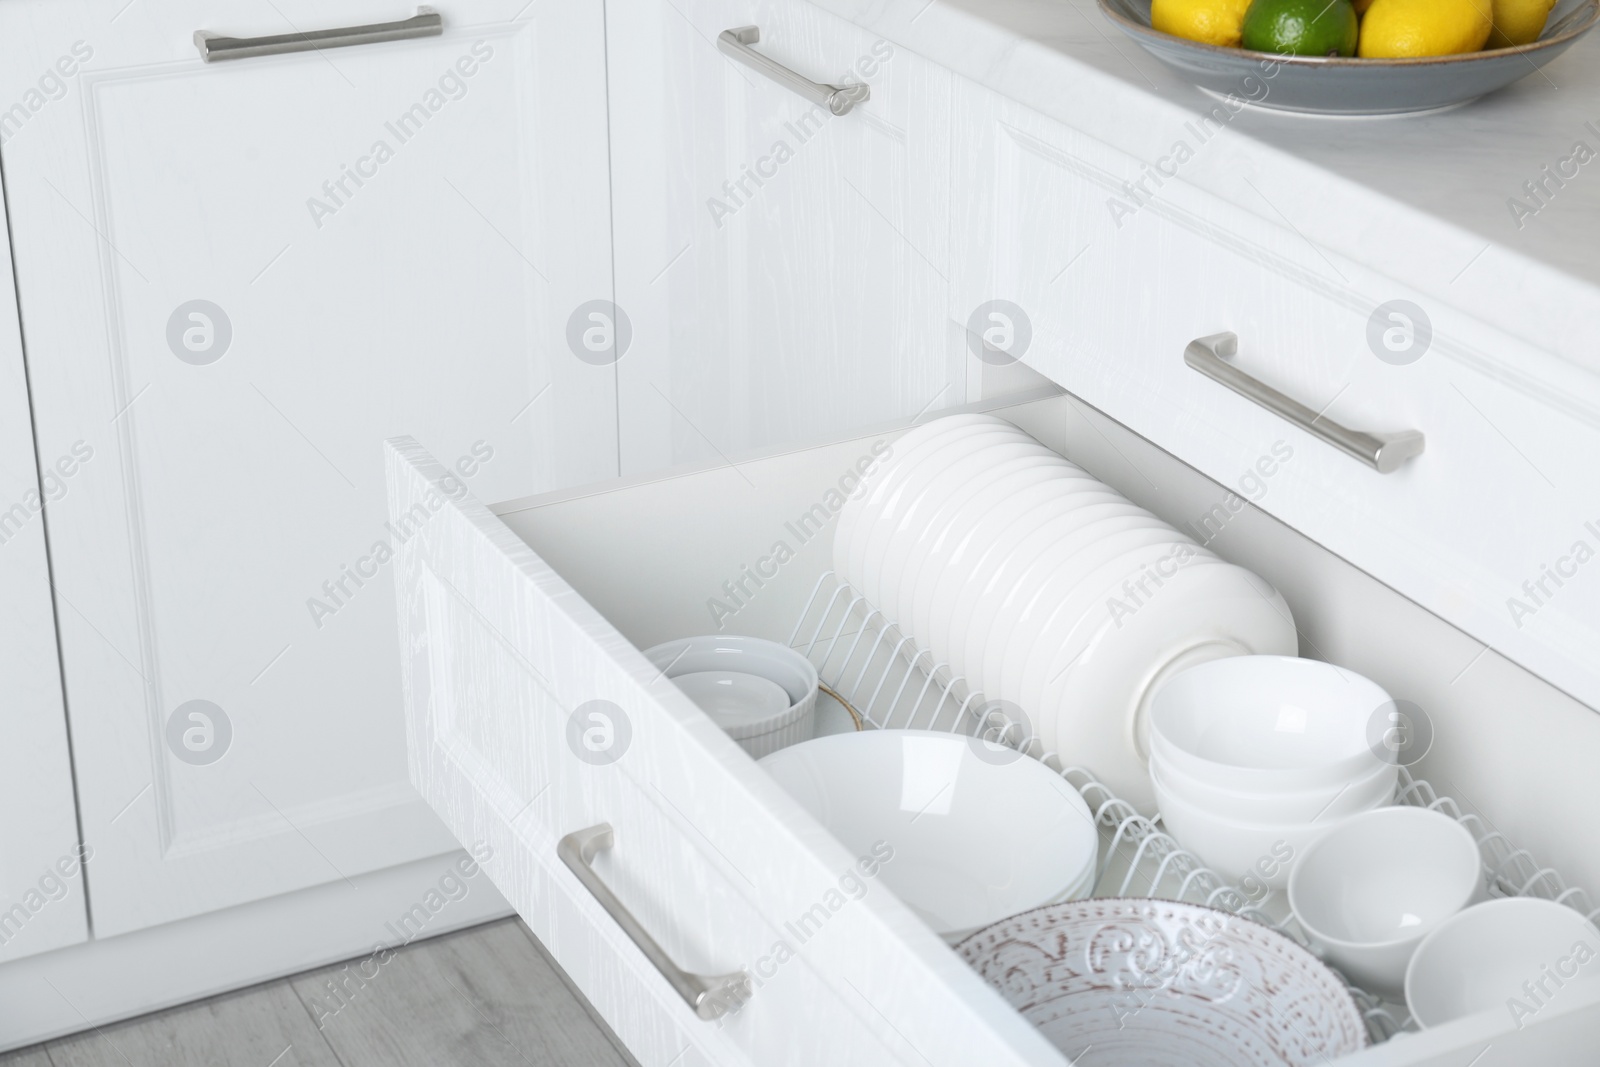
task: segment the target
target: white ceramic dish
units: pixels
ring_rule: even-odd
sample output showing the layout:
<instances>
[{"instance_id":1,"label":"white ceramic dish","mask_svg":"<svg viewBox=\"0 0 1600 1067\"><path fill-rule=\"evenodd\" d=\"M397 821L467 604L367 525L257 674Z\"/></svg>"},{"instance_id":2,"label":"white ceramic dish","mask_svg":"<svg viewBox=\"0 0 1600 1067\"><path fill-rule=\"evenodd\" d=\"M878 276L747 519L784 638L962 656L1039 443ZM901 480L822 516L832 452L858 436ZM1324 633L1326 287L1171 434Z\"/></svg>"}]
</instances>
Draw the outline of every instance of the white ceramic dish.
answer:
<instances>
[{"instance_id":1,"label":"white ceramic dish","mask_svg":"<svg viewBox=\"0 0 1600 1067\"><path fill-rule=\"evenodd\" d=\"M905 615L915 633L926 635L929 645L934 644L929 626L935 588L940 578L961 565L954 559L964 547L966 558L972 558L973 541L985 542L1001 529L989 516L994 507L1009 498L995 487L1006 484L1014 494L1020 486L1048 482L1070 488L1072 495L1083 495L1103 488L1050 454L1051 462L1035 458L997 462L992 469L980 465L958 490L950 492L945 503L932 518L925 536L918 539L908 556L900 595ZM1009 476L1021 473L1021 481Z\"/></svg>"},{"instance_id":2,"label":"white ceramic dish","mask_svg":"<svg viewBox=\"0 0 1600 1067\"><path fill-rule=\"evenodd\" d=\"M1169 901L1099 898L1052 905L1004 920L962 941L955 950L1068 1059L1108 1067L1324 1067L1330 1060L1362 1049L1369 1039L1359 1011L1340 978L1292 940L1262 925L1217 910Z\"/></svg>"},{"instance_id":3,"label":"white ceramic dish","mask_svg":"<svg viewBox=\"0 0 1600 1067\"><path fill-rule=\"evenodd\" d=\"M937 447L946 435L974 428L991 428L1000 421L991 416L978 414L960 414L936 419L908 431L895 441L887 455L864 483L864 489L857 497L849 498L836 519L834 545L834 569L840 574L859 575L865 530L900 483L900 475L908 460L913 461L924 449Z\"/></svg>"},{"instance_id":4,"label":"white ceramic dish","mask_svg":"<svg viewBox=\"0 0 1600 1067\"><path fill-rule=\"evenodd\" d=\"M911 619L910 602L915 585L915 574L959 511L966 498L1009 461L1059 459L1037 442L1028 441L1008 441L967 453L927 480L919 497L907 511L907 521L890 534L881 571L880 584L884 608L894 610L898 619L908 626Z\"/></svg>"},{"instance_id":5,"label":"white ceramic dish","mask_svg":"<svg viewBox=\"0 0 1600 1067\"><path fill-rule=\"evenodd\" d=\"M880 840L893 847L893 859L884 863L878 878L941 935L954 936L1058 898L1080 886L1086 870L1093 870L1099 839L1087 804L1070 784L1038 761L1026 758L998 759L1006 749L943 731L886 730L834 735L788 748L761 761L778 783L854 854L862 854Z\"/></svg>"},{"instance_id":6,"label":"white ceramic dish","mask_svg":"<svg viewBox=\"0 0 1600 1067\"><path fill-rule=\"evenodd\" d=\"M1159 736L1151 737L1150 766L1152 775L1160 777L1168 791L1205 809L1226 817L1250 820L1308 821L1321 817L1336 817L1392 802L1398 782L1398 765L1380 761L1369 773L1341 785L1296 791L1250 791L1224 788L1188 775L1165 761L1166 744Z\"/></svg>"},{"instance_id":7,"label":"white ceramic dish","mask_svg":"<svg viewBox=\"0 0 1600 1067\"><path fill-rule=\"evenodd\" d=\"M938 569L919 585L919 605L913 619L921 619L925 610L928 620L924 625L930 647L953 651L952 624L966 621L959 606L965 593L977 594L978 583L987 581L988 572L1002 562L1006 548L997 532L1031 529L1053 511L1053 501L1081 486L1091 487L1095 503L1113 499L1101 484L1082 473L1071 478L1057 478L1051 470L1038 469L999 477L972 500L967 511L949 530ZM931 603L922 607L923 592Z\"/></svg>"},{"instance_id":8,"label":"white ceramic dish","mask_svg":"<svg viewBox=\"0 0 1600 1067\"><path fill-rule=\"evenodd\" d=\"M1316 661L1285 656L1254 656L1226 659L1201 665L1173 678L1153 700L1150 727L1168 743L1163 757L1188 776L1230 788L1254 791L1299 790L1338 785L1372 772L1380 761L1369 745L1368 730L1373 717L1392 702L1388 694L1373 682L1346 669Z\"/></svg>"},{"instance_id":9,"label":"white ceramic dish","mask_svg":"<svg viewBox=\"0 0 1600 1067\"><path fill-rule=\"evenodd\" d=\"M1405 998L1419 1027L1428 1028L1483 1011L1510 1012L1519 1023L1550 1001L1575 982L1592 987L1600 978L1600 931L1581 914L1563 904L1538 898L1514 897L1487 901L1455 914L1427 935L1413 953L1405 975ZM1518 1006L1528 1014L1518 1016Z\"/></svg>"},{"instance_id":10,"label":"white ceramic dish","mask_svg":"<svg viewBox=\"0 0 1600 1067\"><path fill-rule=\"evenodd\" d=\"M727 670L711 670L669 676L671 681L722 727L737 726L772 718L786 712L793 702L786 690L775 682L753 674Z\"/></svg>"},{"instance_id":11,"label":"white ceramic dish","mask_svg":"<svg viewBox=\"0 0 1600 1067\"><path fill-rule=\"evenodd\" d=\"M1288 881L1288 900L1294 916L1311 939L1313 951L1337 967L1358 986L1396 1000L1403 996L1406 965L1424 937L1481 895L1485 881L1481 855L1473 835L1452 816L1425 808L1401 806L1382 808L1349 817L1311 841L1295 862Z\"/></svg>"},{"instance_id":12,"label":"white ceramic dish","mask_svg":"<svg viewBox=\"0 0 1600 1067\"><path fill-rule=\"evenodd\" d=\"M1167 830L1183 847L1199 856L1205 865L1235 884L1250 873L1269 886L1283 889L1310 843L1324 832L1341 825L1360 812L1337 817L1325 816L1312 822L1274 823L1230 819L1205 810L1167 792L1159 779L1152 779L1156 802Z\"/></svg>"},{"instance_id":13,"label":"white ceramic dish","mask_svg":"<svg viewBox=\"0 0 1600 1067\"><path fill-rule=\"evenodd\" d=\"M760 758L783 747L809 739L813 735L818 688L817 670L803 654L782 644L758 638L735 635L706 635L672 641L648 648L643 654L663 672L659 684L676 686L680 677L707 673L744 675L776 685L787 698L786 706L766 714L750 714L722 719L708 711L707 715L754 758Z\"/></svg>"},{"instance_id":14,"label":"white ceramic dish","mask_svg":"<svg viewBox=\"0 0 1600 1067\"><path fill-rule=\"evenodd\" d=\"M1291 613L1280 595L1249 571L1214 559L1185 566L1147 609L1113 619L1108 612L1089 612L1065 640L1040 645L1051 657L1025 669L1024 699L1039 708L1038 729L1044 747L1088 768L1119 795L1148 816L1157 809L1146 763L1149 704L1169 679L1194 666L1219 659L1265 653L1293 653L1299 641Z\"/></svg>"},{"instance_id":15,"label":"white ceramic dish","mask_svg":"<svg viewBox=\"0 0 1600 1067\"><path fill-rule=\"evenodd\" d=\"M862 542L858 569L851 573L859 576L861 590L882 610L893 610L895 606L882 598L892 575L885 574L885 564L897 569L902 560L890 554L890 542L914 537L923 530L928 514L936 505L937 495L928 496L925 491L945 470L983 447L1029 440L1019 430L980 426L954 432L941 439L934 448L914 459L909 459L895 473L896 484L875 513L867 517L858 532L858 540Z\"/></svg>"}]
</instances>

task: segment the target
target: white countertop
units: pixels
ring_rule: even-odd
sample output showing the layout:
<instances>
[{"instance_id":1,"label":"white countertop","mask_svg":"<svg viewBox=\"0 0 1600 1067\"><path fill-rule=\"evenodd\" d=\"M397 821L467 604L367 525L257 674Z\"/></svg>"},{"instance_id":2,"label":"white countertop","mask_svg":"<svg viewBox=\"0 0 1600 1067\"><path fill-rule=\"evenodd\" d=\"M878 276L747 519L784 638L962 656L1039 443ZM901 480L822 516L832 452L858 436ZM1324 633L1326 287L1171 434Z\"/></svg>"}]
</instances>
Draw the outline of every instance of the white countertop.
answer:
<instances>
[{"instance_id":1,"label":"white countertop","mask_svg":"<svg viewBox=\"0 0 1600 1067\"><path fill-rule=\"evenodd\" d=\"M1318 246L1379 271L1428 298L1440 300L1571 363L1600 372L1600 156L1600 108L1600 30L1506 90L1451 111L1415 117L1348 119L1296 116L1247 107L1183 171L1180 179L1262 217L1294 228ZM813 0L819 5L959 74L1149 163L1167 153L1187 122L1217 103L1128 39L1090 0ZM1520 229L1506 202L1544 167L1570 154L1580 139L1598 154Z\"/></svg>"}]
</instances>

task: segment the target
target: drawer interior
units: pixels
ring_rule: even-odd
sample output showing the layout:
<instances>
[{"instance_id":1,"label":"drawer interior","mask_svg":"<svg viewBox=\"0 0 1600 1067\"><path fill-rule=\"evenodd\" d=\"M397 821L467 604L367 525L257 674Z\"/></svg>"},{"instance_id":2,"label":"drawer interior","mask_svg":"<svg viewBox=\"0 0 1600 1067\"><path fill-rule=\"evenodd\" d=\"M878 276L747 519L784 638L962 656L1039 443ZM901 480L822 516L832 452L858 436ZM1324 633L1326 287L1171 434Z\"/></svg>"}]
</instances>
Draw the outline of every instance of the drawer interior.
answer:
<instances>
[{"instance_id":1,"label":"drawer interior","mask_svg":"<svg viewBox=\"0 0 1600 1067\"><path fill-rule=\"evenodd\" d=\"M1069 395L1059 394L990 408L1181 529L1223 502L1230 517L1208 545L1225 558L1251 568L1279 588L1295 614L1303 655L1346 664L1423 709L1433 723L1435 744L1414 772L1578 887L1600 884L1600 806L1584 784L1600 746L1600 716L1247 503L1238 493L1209 479ZM718 630L789 641L819 581L830 569L833 519L861 464L892 443L900 425L843 440L632 483L615 483L499 504L494 512L632 643L642 648L673 638ZM1424 1063L1478 1040L1505 1056L1510 1017L1499 1013L1375 1047L1355 1059L1365 1063ZM1550 1026L1584 1004L1576 1000L1527 1027ZM1600 1029L1600 1012L1589 1011L1561 1025Z\"/></svg>"}]
</instances>

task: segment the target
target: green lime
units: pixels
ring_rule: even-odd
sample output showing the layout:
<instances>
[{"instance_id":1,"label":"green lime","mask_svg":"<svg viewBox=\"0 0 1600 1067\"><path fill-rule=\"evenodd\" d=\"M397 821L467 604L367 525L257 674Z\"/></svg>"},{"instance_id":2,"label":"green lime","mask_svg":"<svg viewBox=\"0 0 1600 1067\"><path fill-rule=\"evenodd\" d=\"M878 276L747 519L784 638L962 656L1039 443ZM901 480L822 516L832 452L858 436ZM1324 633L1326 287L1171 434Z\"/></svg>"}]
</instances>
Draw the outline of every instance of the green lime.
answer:
<instances>
[{"instance_id":1,"label":"green lime","mask_svg":"<svg viewBox=\"0 0 1600 1067\"><path fill-rule=\"evenodd\" d=\"M1353 56L1356 52L1359 25L1357 15L1351 0L1253 0L1244 16L1241 41L1242 48L1263 52L1307 56Z\"/></svg>"}]
</instances>

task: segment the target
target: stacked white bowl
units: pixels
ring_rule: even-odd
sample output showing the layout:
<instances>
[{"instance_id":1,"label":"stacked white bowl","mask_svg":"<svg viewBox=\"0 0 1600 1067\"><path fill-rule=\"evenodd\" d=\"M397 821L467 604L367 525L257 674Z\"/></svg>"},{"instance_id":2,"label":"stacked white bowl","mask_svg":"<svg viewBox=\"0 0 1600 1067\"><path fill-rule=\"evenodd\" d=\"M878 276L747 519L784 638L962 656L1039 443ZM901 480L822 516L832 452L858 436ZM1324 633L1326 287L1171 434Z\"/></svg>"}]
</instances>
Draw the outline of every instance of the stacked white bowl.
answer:
<instances>
[{"instance_id":1,"label":"stacked white bowl","mask_svg":"<svg viewBox=\"0 0 1600 1067\"><path fill-rule=\"evenodd\" d=\"M1185 847L1221 875L1239 882L1249 878L1271 887L1284 887L1295 860L1314 838L1347 817L1393 803L1399 766L1382 758L1369 737L1374 719L1393 705L1389 695L1372 681L1330 664L1290 657L1261 655L1219 660L1195 666L1171 678L1152 699L1149 769L1166 829Z\"/></svg>"},{"instance_id":2,"label":"stacked white bowl","mask_svg":"<svg viewBox=\"0 0 1600 1067\"><path fill-rule=\"evenodd\" d=\"M1145 764L1144 720L1150 695L1166 678L1187 666L1229 656L1296 652L1298 639L1286 604L1270 585L1243 569L1227 563L1002 418L966 413L930 421L904 434L839 517L834 546L834 570L921 645L987 698L1020 709L1044 750L1085 768L1146 813L1154 812L1154 797Z\"/></svg>"}]
</instances>

